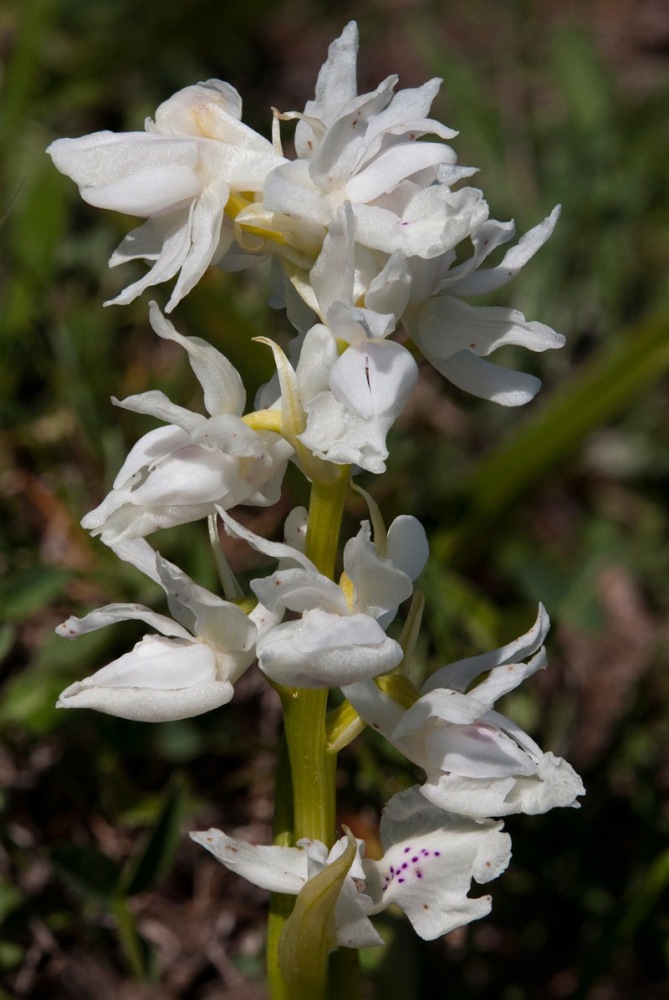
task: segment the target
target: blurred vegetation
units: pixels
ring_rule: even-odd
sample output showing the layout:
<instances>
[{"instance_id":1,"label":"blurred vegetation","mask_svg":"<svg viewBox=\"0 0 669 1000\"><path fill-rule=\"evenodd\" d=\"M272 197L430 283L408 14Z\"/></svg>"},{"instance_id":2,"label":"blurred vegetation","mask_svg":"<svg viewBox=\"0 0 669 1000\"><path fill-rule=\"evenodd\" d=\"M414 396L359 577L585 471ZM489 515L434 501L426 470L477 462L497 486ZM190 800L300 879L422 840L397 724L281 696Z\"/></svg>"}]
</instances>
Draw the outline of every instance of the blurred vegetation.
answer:
<instances>
[{"instance_id":1,"label":"blurred vegetation","mask_svg":"<svg viewBox=\"0 0 669 1000\"><path fill-rule=\"evenodd\" d=\"M410 510L426 523L433 552L423 583L427 599L421 670L498 645L528 627L541 599L553 617L549 671L509 698L506 711L584 774L588 795L581 810L509 819L515 861L495 886L492 917L431 945L418 941L401 919L384 918L388 947L362 956L381 1000L447 997L451 1000L655 1000L667 996L667 918L669 548L667 543L669 311L669 78L661 61L669 47L659 2L642 5L661 27L646 38L627 30L623 3L617 32L603 36L594 5L582 5L571 22L554 3L369 3L354 6L362 33L361 84L367 88L396 68L405 86L437 74L446 80L435 115L462 132L455 145L463 162L476 164L494 218L515 218L522 232L561 201L564 210L556 235L501 298L567 334L568 348L552 357L506 357L543 375L544 393L523 412L505 411L465 397L426 370L417 396L393 433L388 475L362 478L388 517ZM268 133L271 107L300 108L311 92L317 69L347 16L323 3L134 3L129 0L8 0L0 13L0 398L1 402L0 541L0 982L0 998L205 998L261 995L263 896L196 853L183 832L209 823L259 838L268 835L278 708L253 672L243 679L234 705L222 713L155 728L52 707L60 689L121 653L139 634L128 624L68 643L53 636L53 626L67 616L113 600L158 602L157 590L84 534L77 522L105 493L129 446L147 427L145 419L112 409L108 398L159 386L184 405L200 404L184 357L148 329L145 301L106 310L100 304L132 280L132 266L108 272L105 261L130 221L88 209L42 151L57 136L137 128L162 100L187 83L214 76L234 82L244 97L246 121ZM263 275L225 276L212 272L176 311L179 329L214 340L256 387L269 375L270 359L250 336L282 330L283 318L267 314ZM370 733L341 759L342 821L374 843L377 812L390 794L415 779L405 761ZM163 534L160 548L206 586L215 582L204 529L198 525ZM301 488L275 510L258 515L263 532L277 529ZM351 500L350 518L364 516L361 501Z\"/></svg>"}]
</instances>

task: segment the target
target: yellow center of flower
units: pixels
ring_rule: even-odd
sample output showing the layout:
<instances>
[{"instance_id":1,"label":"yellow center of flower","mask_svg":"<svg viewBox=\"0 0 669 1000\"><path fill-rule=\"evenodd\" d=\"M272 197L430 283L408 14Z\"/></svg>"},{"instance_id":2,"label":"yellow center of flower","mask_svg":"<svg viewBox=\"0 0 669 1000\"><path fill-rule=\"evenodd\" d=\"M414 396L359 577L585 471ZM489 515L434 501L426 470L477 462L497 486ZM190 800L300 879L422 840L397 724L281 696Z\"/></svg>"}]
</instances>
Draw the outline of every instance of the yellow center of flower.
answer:
<instances>
[{"instance_id":1,"label":"yellow center of flower","mask_svg":"<svg viewBox=\"0 0 669 1000\"><path fill-rule=\"evenodd\" d=\"M254 194L250 192L231 192L225 207L225 212L236 224L242 235L255 236L263 240L268 240L279 245L285 245L288 241L285 233L268 224L264 224L274 217L255 201ZM242 212L247 212L247 218L239 218ZM256 250L256 246L246 248Z\"/></svg>"},{"instance_id":2,"label":"yellow center of flower","mask_svg":"<svg viewBox=\"0 0 669 1000\"><path fill-rule=\"evenodd\" d=\"M350 577L344 572L342 572L339 582L339 586L343 593L350 610L353 611L355 599L355 589L354 584Z\"/></svg>"}]
</instances>

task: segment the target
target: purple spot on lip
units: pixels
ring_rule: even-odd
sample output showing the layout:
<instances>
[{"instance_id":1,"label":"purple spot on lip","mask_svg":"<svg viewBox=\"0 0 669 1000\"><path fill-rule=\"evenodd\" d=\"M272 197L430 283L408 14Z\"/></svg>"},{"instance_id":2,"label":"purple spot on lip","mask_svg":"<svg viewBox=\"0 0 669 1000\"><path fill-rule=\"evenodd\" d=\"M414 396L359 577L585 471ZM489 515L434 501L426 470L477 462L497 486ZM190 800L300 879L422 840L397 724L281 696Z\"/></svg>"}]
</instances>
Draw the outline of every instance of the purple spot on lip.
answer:
<instances>
[{"instance_id":1,"label":"purple spot on lip","mask_svg":"<svg viewBox=\"0 0 669 1000\"><path fill-rule=\"evenodd\" d=\"M411 849L410 847L405 847L403 853L409 853Z\"/></svg>"},{"instance_id":2,"label":"purple spot on lip","mask_svg":"<svg viewBox=\"0 0 669 1000\"><path fill-rule=\"evenodd\" d=\"M404 883L405 879L400 877L398 880L399 883Z\"/></svg>"},{"instance_id":3,"label":"purple spot on lip","mask_svg":"<svg viewBox=\"0 0 669 1000\"><path fill-rule=\"evenodd\" d=\"M416 877L418 878L422 878L423 876L423 874L420 870L416 871Z\"/></svg>"},{"instance_id":4,"label":"purple spot on lip","mask_svg":"<svg viewBox=\"0 0 669 1000\"><path fill-rule=\"evenodd\" d=\"M418 856L414 856L416 857L412 857L411 861L413 862L411 863L417 863L419 859Z\"/></svg>"},{"instance_id":5,"label":"purple spot on lip","mask_svg":"<svg viewBox=\"0 0 669 1000\"><path fill-rule=\"evenodd\" d=\"M441 853L440 851L437 851L433 852L435 857L439 857Z\"/></svg>"},{"instance_id":6,"label":"purple spot on lip","mask_svg":"<svg viewBox=\"0 0 669 1000\"><path fill-rule=\"evenodd\" d=\"M407 868L408 868L408 862L404 862L401 867L402 871L403 870Z\"/></svg>"}]
</instances>

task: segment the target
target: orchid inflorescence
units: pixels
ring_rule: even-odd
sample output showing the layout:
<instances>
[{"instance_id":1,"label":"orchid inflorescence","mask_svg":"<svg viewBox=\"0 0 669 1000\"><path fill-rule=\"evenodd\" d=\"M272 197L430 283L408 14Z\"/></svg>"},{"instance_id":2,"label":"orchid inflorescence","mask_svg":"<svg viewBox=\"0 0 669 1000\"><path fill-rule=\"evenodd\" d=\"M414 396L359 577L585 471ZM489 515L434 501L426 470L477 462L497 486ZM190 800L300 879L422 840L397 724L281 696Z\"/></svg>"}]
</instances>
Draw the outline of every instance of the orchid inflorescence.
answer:
<instances>
[{"instance_id":1,"label":"orchid inflorescence","mask_svg":"<svg viewBox=\"0 0 669 1000\"><path fill-rule=\"evenodd\" d=\"M576 805L583 783L567 762L544 751L493 705L544 665L548 617L543 607L529 632L499 649L440 668L418 690L408 678L420 620L421 598L413 586L429 555L425 531L413 515L398 516L387 529L377 505L363 490L370 516L344 545L340 576L335 575L342 514L352 475L385 471L388 432L403 409L417 380L420 355L460 389L505 406L523 405L536 395L539 379L485 360L496 348L510 343L538 351L562 346L563 337L512 308L471 305L464 300L506 285L549 238L558 219L558 207L489 266L489 254L513 239L515 225L492 220L480 189L459 185L476 171L459 165L449 141L457 134L428 116L441 81L398 92L392 75L370 93L357 95L357 27L352 21L334 41L304 112L274 113L271 142L241 122L241 99L232 86L213 79L184 89L162 104L142 131L57 140L48 148L56 167L75 181L87 203L147 219L123 239L109 266L144 258L150 270L111 301L128 304L151 286L174 279L168 314L212 265L233 272L272 261L273 305L282 305L297 334L286 351L272 340L257 338L272 351L277 373L259 392L249 412L243 380L228 359L207 341L179 333L154 302L148 315L155 334L182 347L202 390L205 414L189 411L155 389L114 403L163 422L133 446L107 496L81 523L120 556L158 584L166 594L169 616L136 604L112 604L65 622L57 630L70 638L125 619L140 619L152 630L131 651L61 693L60 707L86 707L133 720L156 722L192 717L228 704L238 679L255 661L283 702L288 767L282 769L292 806L274 845L251 845L214 829L191 835L226 867L274 893L296 897L294 907L276 906L270 927L269 978L273 997L324 994L328 952L383 943L372 917L393 903L405 912L420 937L432 939L490 912L490 896L469 896L472 881L485 884L507 868L511 842L498 817ZM425 772L425 781L391 797L380 820L381 859L365 858L365 843L335 825L334 781L336 754L370 725ZM224 595L212 594L158 554L145 538L161 529L207 518ZM275 505L290 461L311 483L310 509L294 508L285 521L283 543L261 538L229 513L239 505ZM245 595L224 559L218 535L220 528L278 564L272 573L252 579ZM284 157L281 129L294 120L294 159ZM399 640L387 629L410 600ZM335 708L327 704L331 689L342 692Z\"/></svg>"}]
</instances>

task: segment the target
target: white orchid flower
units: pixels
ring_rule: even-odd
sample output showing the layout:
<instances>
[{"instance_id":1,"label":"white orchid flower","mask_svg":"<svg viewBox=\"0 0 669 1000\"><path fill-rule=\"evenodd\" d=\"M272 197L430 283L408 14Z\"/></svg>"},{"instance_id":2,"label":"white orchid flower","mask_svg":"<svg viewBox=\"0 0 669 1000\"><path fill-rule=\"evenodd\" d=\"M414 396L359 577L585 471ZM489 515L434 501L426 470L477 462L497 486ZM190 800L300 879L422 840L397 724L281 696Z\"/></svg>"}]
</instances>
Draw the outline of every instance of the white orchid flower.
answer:
<instances>
[{"instance_id":1,"label":"white orchid flower","mask_svg":"<svg viewBox=\"0 0 669 1000\"><path fill-rule=\"evenodd\" d=\"M200 519L214 513L215 505L231 507L241 503L264 506L277 502L283 476L292 448L284 439L269 431L254 431L241 418L245 402L245 391L239 373L221 353L201 339L181 336L152 303L150 315L152 326L160 337L179 343L187 351L190 363L203 389L208 418L173 404L161 391L151 391L116 402L118 406L167 421L167 426L149 432L132 448L114 482L112 490L99 506L82 519L82 525L109 545L126 538L144 536L156 530Z\"/></svg>"},{"instance_id":2,"label":"white orchid flower","mask_svg":"<svg viewBox=\"0 0 669 1000\"><path fill-rule=\"evenodd\" d=\"M266 177L262 205L254 203L237 215L237 223L255 233L264 228L283 235L275 250L294 263L299 261L296 251L302 251L306 262L320 244L341 204L350 202L358 227L358 241L371 249L389 253L399 248L428 258L445 252L483 221L487 210L480 191L467 189L454 193L444 185L436 186L442 168L452 167L456 158L453 149L442 141L415 141L428 134L443 140L452 139L457 133L427 116L442 81L434 79L418 88L395 92L397 76L389 76L372 93L357 95L356 76L358 38L357 25L352 21L331 45L327 59L319 73L314 100L307 102L303 113L290 112L278 118L298 120L295 138L297 159L278 166ZM458 177L474 171L460 171Z\"/></svg>"},{"instance_id":3,"label":"white orchid flower","mask_svg":"<svg viewBox=\"0 0 669 1000\"><path fill-rule=\"evenodd\" d=\"M520 311L503 307L472 307L459 299L494 290L511 280L552 234L559 215L559 207L527 234L494 267L478 270L491 252L514 236L514 224L491 221L481 192L470 187L453 192L452 185L475 171L445 162L435 167L435 174L418 172L364 204L354 178L339 191L338 202L329 191L327 212L323 207L321 222L328 227L317 259L308 273L290 269L284 296L291 320L304 330L309 316L295 306L299 294L310 311L329 325L328 310L337 299L395 319L390 332L403 323L426 358L450 381L463 390L505 406L521 406L532 399L542 383L534 375L510 370L484 360L499 347L512 343L536 352L562 347L565 339L543 323L527 321ZM356 149L364 148L357 121L353 135L339 123L338 111L348 94L355 94L355 47L358 40L350 25L333 45L323 70L312 112L324 116L320 126L310 118L300 122L298 132L313 131L301 155L317 162L316 151L334 130L339 143L351 142ZM343 423L342 407L319 399L324 421ZM305 170L298 162L284 165L267 179L269 188L275 175L284 177L300 168L300 183L305 184ZM455 248L469 236L474 252L459 264ZM386 134L393 155L410 143L393 140ZM410 95L425 94L434 81L418 91L400 92L394 102ZM383 154L362 173L378 171L385 162ZM346 210L346 238L342 238L342 211ZM379 93L358 100L369 98L371 107L379 98ZM353 365L354 355L348 351L347 364ZM356 161L341 153L346 165ZM307 213L312 204L307 197L304 203ZM379 133L372 128L374 143Z\"/></svg>"},{"instance_id":4,"label":"white orchid flower","mask_svg":"<svg viewBox=\"0 0 669 1000\"><path fill-rule=\"evenodd\" d=\"M294 282L303 298L324 322L312 326L293 344L291 355L299 358L294 370L294 389L304 422L296 438L314 455L331 464L354 465L377 474L385 471L387 433L403 409L417 379L418 366L406 348L388 339L395 329L395 317L390 313L355 307L356 285L354 222L349 205L341 208L324 242L322 251L306 282ZM393 297L407 299L402 290L406 285L390 263L376 283L400 288ZM277 378L262 393L267 399L281 387L282 394L291 390L285 379Z\"/></svg>"},{"instance_id":5,"label":"white orchid flower","mask_svg":"<svg viewBox=\"0 0 669 1000\"><path fill-rule=\"evenodd\" d=\"M366 310L348 309L342 303L339 310L334 306L329 315L331 333L345 332L351 343L332 366L327 390L316 395L306 404L307 426L299 439L315 454L331 462L354 465L378 475L386 470L385 460L388 456L387 434L404 408L418 377L418 367L408 350L399 344L384 338L369 336L369 323L375 317ZM306 338L303 351L309 347Z\"/></svg>"},{"instance_id":6,"label":"white orchid flower","mask_svg":"<svg viewBox=\"0 0 669 1000\"><path fill-rule=\"evenodd\" d=\"M388 451L386 440L387 434L406 404L417 378L418 368L410 353L399 344L380 338L366 336L365 322L367 318L360 310L354 310L349 314L358 331L358 337L341 355L337 357L334 336L338 329L336 314L331 312L331 326L327 328L319 324L310 329L303 341L297 373L307 424L298 439L311 453L328 462L343 465L353 465L374 473L385 472ZM322 370L318 391L305 392L300 373L313 370L319 357L332 355L330 367ZM350 326L347 322L347 333L351 335Z\"/></svg>"},{"instance_id":7,"label":"white orchid flower","mask_svg":"<svg viewBox=\"0 0 669 1000\"><path fill-rule=\"evenodd\" d=\"M263 608L256 608L250 617L237 606L218 597L193 582L186 574L156 553L144 539L133 539L114 547L116 554L137 567L165 589L172 618L137 604L111 604L93 611L81 618L70 617L55 630L63 637L72 638L119 621L141 620L158 633L145 636L134 648L82 681L75 682L62 692L56 706L63 708L89 708L130 720L150 722L171 721L199 715L228 703L233 695L233 684L255 659L254 644L260 623L266 625L270 617Z\"/></svg>"},{"instance_id":8,"label":"white orchid flower","mask_svg":"<svg viewBox=\"0 0 669 1000\"><path fill-rule=\"evenodd\" d=\"M489 653L459 661L437 671L428 679L415 703L407 710L369 681L348 687L343 692L362 718L389 739L402 753L425 770L427 779L420 789L424 797L438 807L476 818L521 813L538 814L557 806L575 806L577 797L584 794L583 782L566 760L545 752L513 722L493 709L496 700L519 685L525 678L547 665L543 644L550 622L542 605L535 624L523 637ZM471 686L479 675L487 675L478 684Z\"/></svg>"},{"instance_id":9,"label":"white orchid flower","mask_svg":"<svg viewBox=\"0 0 669 1000\"><path fill-rule=\"evenodd\" d=\"M224 224L226 205L234 192L260 193L269 170L284 162L270 142L241 122L241 100L235 88L216 79L183 89L158 107L153 121L147 118L144 132L115 133L104 131L73 139L58 139L47 148L57 168L77 183L83 199L92 205L146 218L147 222L130 233L111 256L110 267L139 257L153 263L147 274L106 304L130 302L150 286L178 277L166 310L170 311L197 283L209 265L216 262L231 246L234 233L231 220Z\"/></svg>"},{"instance_id":10,"label":"white orchid flower","mask_svg":"<svg viewBox=\"0 0 669 1000\"><path fill-rule=\"evenodd\" d=\"M415 518L407 516L396 520L388 532L388 557L379 555L368 522L363 523L357 536L346 543L343 559L344 571L339 585L323 575L301 551L285 544L268 542L235 522L223 511L219 511L229 534L246 540L257 551L281 560L284 564L270 576L252 581L251 588L261 604L272 614L290 612L301 617L268 628L259 639L256 648L260 669L275 682L287 686L307 688L337 687L384 673L394 668L402 658L401 645L385 634L385 629L395 616L400 603L410 597L413 590L411 573L417 575L427 557L427 545L423 528Z\"/></svg>"},{"instance_id":11,"label":"white orchid flower","mask_svg":"<svg viewBox=\"0 0 669 1000\"><path fill-rule=\"evenodd\" d=\"M407 265L411 275L410 305L403 316L404 324L423 354L437 370L458 387L479 397L508 406L524 405L534 397L542 383L534 375L507 369L484 359L498 348L507 345L518 345L537 353L562 347L566 339L543 323L527 321L522 313L514 309L496 306L476 307L463 302L459 298L493 291L509 282L546 241L554 230L561 210L558 205L549 216L523 236L494 267L477 270L492 251L513 237L515 225L488 220L471 235L473 254L462 263L453 266L454 256L448 255L433 261L410 260Z\"/></svg>"},{"instance_id":12,"label":"white orchid flower","mask_svg":"<svg viewBox=\"0 0 669 1000\"><path fill-rule=\"evenodd\" d=\"M256 885L272 892L279 892L297 896L309 880L321 872L340 857L347 845L347 837L340 838L330 850L319 841L306 838L299 840L297 847L254 845L227 835L222 831L213 828L206 831L191 832L191 838L206 849L227 868ZM347 877L343 881L341 891L335 907L336 945L357 948L378 945L383 943L367 916L374 904L364 890L365 874L361 859L364 843L357 840L357 851Z\"/></svg>"},{"instance_id":13,"label":"white orchid flower","mask_svg":"<svg viewBox=\"0 0 669 1000\"><path fill-rule=\"evenodd\" d=\"M299 417L292 421L293 443L297 452L295 460L310 479L323 474L323 464L354 465L375 473L384 472L387 455L386 435L407 401L417 378L418 368L410 353L400 345L371 334L369 321L374 328L383 317L339 303L329 311L330 327L317 323L292 344L288 353L299 358L294 368L278 346L270 341L279 372L259 393L255 405L283 411L286 417L283 422L284 433L291 421L289 414ZM340 354L341 345L346 341L351 345ZM309 454L320 461L314 463Z\"/></svg>"},{"instance_id":14,"label":"white orchid flower","mask_svg":"<svg viewBox=\"0 0 669 1000\"><path fill-rule=\"evenodd\" d=\"M510 837L501 831L501 823L488 820L481 822L443 812L427 803L415 787L393 797L384 810L379 831L384 854L379 861L364 858L364 842L357 840L357 854L343 883L335 910L337 946L359 948L383 943L368 918L396 904L407 916L420 937L429 941L485 915L491 910L491 896L468 897L471 881L483 884L500 875L507 867L510 855ZM348 838L341 837L330 851L319 841L301 839L296 847L253 846L215 829L190 834L191 838L211 852L222 864L254 884L271 891L299 895L309 880L342 856Z\"/></svg>"}]
</instances>

